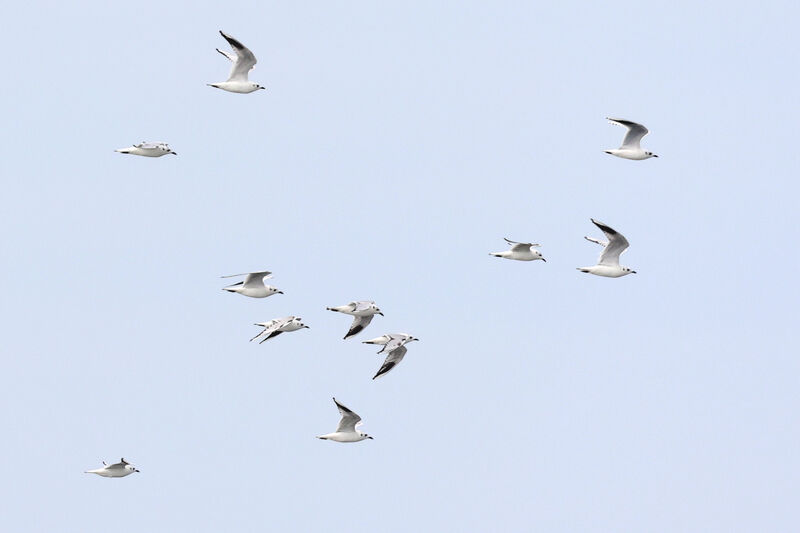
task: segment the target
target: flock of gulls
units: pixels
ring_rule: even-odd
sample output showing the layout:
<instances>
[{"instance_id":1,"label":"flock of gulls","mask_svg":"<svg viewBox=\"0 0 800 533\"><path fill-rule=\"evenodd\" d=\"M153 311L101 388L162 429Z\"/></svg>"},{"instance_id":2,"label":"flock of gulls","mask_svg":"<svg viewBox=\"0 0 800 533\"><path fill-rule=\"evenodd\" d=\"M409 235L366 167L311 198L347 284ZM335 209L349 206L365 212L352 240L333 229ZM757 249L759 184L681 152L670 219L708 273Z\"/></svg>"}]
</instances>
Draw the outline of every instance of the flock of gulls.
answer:
<instances>
[{"instance_id":1,"label":"flock of gulls","mask_svg":"<svg viewBox=\"0 0 800 533\"><path fill-rule=\"evenodd\" d=\"M606 236L606 241L586 236L586 239L603 247L596 265L577 268L582 272L604 277L616 278L637 272L619 264L620 257L630 245L623 235L604 223L590 219ZM248 75L257 62L254 54L238 40L220 31L235 52L216 50L232 62L232 67L227 81L207 84L212 87L235 93L246 94L266 88L249 80ZM629 160L643 160L659 156L640 147L641 139L650 132L642 125L628 120L608 118L609 122L627 129L620 148L605 150L605 153ZM377 354L386 354L385 359L373 379L383 376L399 364L407 353L406 344L420 340L406 333L388 333L362 343L382 346ZM225 291L253 298L264 298L284 292L263 282L273 276L268 270L227 276L222 278L245 276L244 280L223 288ZM317 436L320 439L344 443L358 442L372 437L358 430L362 418L333 397L341 418L335 432ZM347 339L360 333L370 324L374 316L383 314L374 301L354 301L345 305L327 308L328 310L353 316L353 320L343 339ZM254 324L264 329L249 340L262 343L283 333L308 329L299 316L287 316ZM520 261L546 260L538 249L540 244L529 242L519 242L504 238L510 246L509 250L489 253L495 257ZM177 155L166 142L143 142L126 148L116 149L119 153L149 157L160 157L168 154ZM122 458L119 463L109 464L103 463L103 467L85 472L113 478L124 477L140 471Z\"/></svg>"}]
</instances>

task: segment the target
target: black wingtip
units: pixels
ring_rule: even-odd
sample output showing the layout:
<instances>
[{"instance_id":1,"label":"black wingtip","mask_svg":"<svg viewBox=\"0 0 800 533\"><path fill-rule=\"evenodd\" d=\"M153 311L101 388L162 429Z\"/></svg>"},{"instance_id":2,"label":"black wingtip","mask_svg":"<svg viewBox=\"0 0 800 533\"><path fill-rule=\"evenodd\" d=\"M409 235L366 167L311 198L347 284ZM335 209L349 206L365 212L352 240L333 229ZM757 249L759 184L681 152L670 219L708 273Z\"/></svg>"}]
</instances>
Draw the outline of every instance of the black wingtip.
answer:
<instances>
[{"instance_id":1,"label":"black wingtip","mask_svg":"<svg viewBox=\"0 0 800 533\"><path fill-rule=\"evenodd\" d=\"M611 228L603 223L599 222L592 218L590 220L603 231L612 235L616 235L618 233L612 228Z\"/></svg>"}]
</instances>

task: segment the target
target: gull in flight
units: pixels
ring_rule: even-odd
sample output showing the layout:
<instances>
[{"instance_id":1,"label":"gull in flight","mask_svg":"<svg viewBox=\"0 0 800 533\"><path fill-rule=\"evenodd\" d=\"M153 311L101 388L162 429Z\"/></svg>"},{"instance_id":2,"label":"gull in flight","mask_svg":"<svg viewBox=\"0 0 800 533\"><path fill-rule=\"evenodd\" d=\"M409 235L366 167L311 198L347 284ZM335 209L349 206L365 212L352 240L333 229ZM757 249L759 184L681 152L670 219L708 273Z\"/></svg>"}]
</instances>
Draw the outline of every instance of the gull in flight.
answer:
<instances>
[{"instance_id":1,"label":"gull in flight","mask_svg":"<svg viewBox=\"0 0 800 533\"><path fill-rule=\"evenodd\" d=\"M334 398L333 399L342 417L335 432L316 437L325 440L331 440L337 442L347 443L352 442L358 442L367 439L372 439L374 438L356 429L361 425L361 417L346 407L341 404Z\"/></svg>"},{"instance_id":2,"label":"gull in flight","mask_svg":"<svg viewBox=\"0 0 800 533\"><path fill-rule=\"evenodd\" d=\"M103 468L86 471L85 473L92 473L103 477L118 478L127 476L135 472L139 472L139 470L134 467L122 458L119 463L108 465L103 461Z\"/></svg>"},{"instance_id":3,"label":"gull in flight","mask_svg":"<svg viewBox=\"0 0 800 533\"><path fill-rule=\"evenodd\" d=\"M407 352L406 344L413 341L419 341L419 339L408 334L400 333L395 334L386 334L376 338L362 342L368 344L376 344L383 345L383 348L376 353L380 354L386 350L387 354L383 364L373 378L373 380L387 373L400 363Z\"/></svg>"},{"instance_id":4,"label":"gull in flight","mask_svg":"<svg viewBox=\"0 0 800 533\"><path fill-rule=\"evenodd\" d=\"M608 239L608 241L602 241L586 236L585 239L603 246L603 250L599 258L597 265L589 267L580 267L577 269L582 272L594 274L599 276L615 278L624 276L636 272L619 264L620 255L629 247L629 243L625 237L610 227L593 219L590 220L600 228Z\"/></svg>"},{"instance_id":5,"label":"gull in flight","mask_svg":"<svg viewBox=\"0 0 800 533\"><path fill-rule=\"evenodd\" d=\"M257 61L253 53L246 47L236 39L226 34L220 30L220 34L224 37L235 51L235 55L217 48L218 52L233 62L228 81L208 84L210 86L231 92L245 94L253 92L259 89L266 89L264 87L248 80L248 72L253 69Z\"/></svg>"},{"instance_id":6,"label":"gull in flight","mask_svg":"<svg viewBox=\"0 0 800 533\"><path fill-rule=\"evenodd\" d=\"M505 238L504 239L507 243L511 245L511 249L506 251L490 253L489 255L513 260L526 261L533 261L539 259L546 262L542 255L539 251L533 248L541 245L534 243L521 243Z\"/></svg>"},{"instance_id":7,"label":"gull in flight","mask_svg":"<svg viewBox=\"0 0 800 533\"><path fill-rule=\"evenodd\" d=\"M270 285L265 285L264 280L272 277L271 272L267 271L248 273L224 276L221 278L228 278L242 276L246 276L245 280L223 288L222 290L235 293L254 298L264 298L276 294L283 294L283 292Z\"/></svg>"},{"instance_id":8,"label":"gull in flight","mask_svg":"<svg viewBox=\"0 0 800 533\"><path fill-rule=\"evenodd\" d=\"M333 307L326 307L327 310L344 313L354 316L353 322L348 332L343 338L346 339L360 332L371 322L374 315L377 314L384 316L380 309L376 306L374 301L355 301L343 306Z\"/></svg>"},{"instance_id":9,"label":"gull in flight","mask_svg":"<svg viewBox=\"0 0 800 533\"><path fill-rule=\"evenodd\" d=\"M167 154L177 155L178 154L170 149L167 143L161 142L142 142L142 143L134 145L130 147L114 150L117 152L125 154L129 154L150 157L160 157Z\"/></svg>"},{"instance_id":10,"label":"gull in flight","mask_svg":"<svg viewBox=\"0 0 800 533\"><path fill-rule=\"evenodd\" d=\"M261 337L260 344L271 338L275 337L284 332L290 332L310 327L303 324L301 317L290 316L278 318L262 323L255 323L255 325L265 328L250 340L251 342Z\"/></svg>"},{"instance_id":11,"label":"gull in flight","mask_svg":"<svg viewBox=\"0 0 800 533\"><path fill-rule=\"evenodd\" d=\"M621 146L617 149L605 150L605 153L632 160L642 160L658 156L648 151L643 150L640 146L641 139L649 133L648 129L642 125L631 121L620 119L607 118L610 123L619 125L625 127L627 131Z\"/></svg>"}]
</instances>

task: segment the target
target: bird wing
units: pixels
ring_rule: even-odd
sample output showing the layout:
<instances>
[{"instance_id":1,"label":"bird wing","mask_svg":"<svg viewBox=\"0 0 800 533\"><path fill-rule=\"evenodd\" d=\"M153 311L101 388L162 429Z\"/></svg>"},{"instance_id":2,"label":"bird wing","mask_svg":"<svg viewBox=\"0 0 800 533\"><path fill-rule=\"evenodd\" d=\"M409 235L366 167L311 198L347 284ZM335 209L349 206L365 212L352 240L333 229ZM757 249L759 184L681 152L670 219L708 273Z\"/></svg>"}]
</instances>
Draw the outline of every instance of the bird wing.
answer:
<instances>
[{"instance_id":1,"label":"bird wing","mask_svg":"<svg viewBox=\"0 0 800 533\"><path fill-rule=\"evenodd\" d=\"M591 237L585 236L584 238L589 241L600 245L604 247L608 246L608 242L597 239Z\"/></svg>"},{"instance_id":2,"label":"bird wing","mask_svg":"<svg viewBox=\"0 0 800 533\"><path fill-rule=\"evenodd\" d=\"M138 148L145 149L159 149L168 150L169 148L166 143L158 142L143 142L139 144L134 146Z\"/></svg>"},{"instance_id":3,"label":"bird wing","mask_svg":"<svg viewBox=\"0 0 800 533\"><path fill-rule=\"evenodd\" d=\"M233 62L236 62L237 58L236 55L232 54L229 52L216 48L217 51L228 59Z\"/></svg>"},{"instance_id":4,"label":"bird wing","mask_svg":"<svg viewBox=\"0 0 800 533\"><path fill-rule=\"evenodd\" d=\"M246 47L236 39L220 31L220 33L228 42L234 50L236 54L236 58L233 63L228 81L247 81L249 72L255 65L257 61L253 53ZM231 58L226 53L225 56Z\"/></svg>"},{"instance_id":5,"label":"bird wing","mask_svg":"<svg viewBox=\"0 0 800 533\"><path fill-rule=\"evenodd\" d=\"M245 281L237 283L231 286L242 284L246 287L258 287L263 286L263 280L268 279L272 277L271 272L267 271L260 271L262 272L244 273L220 276L223 278L229 278L242 276L246 276Z\"/></svg>"},{"instance_id":6,"label":"bird wing","mask_svg":"<svg viewBox=\"0 0 800 533\"><path fill-rule=\"evenodd\" d=\"M407 352L407 348L405 346L401 345L389 352L383 364L373 378L373 380L387 373L397 365L403 358Z\"/></svg>"},{"instance_id":7,"label":"bird wing","mask_svg":"<svg viewBox=\"0 0 800 533\"><path fill-rule=\"evenodd\" d=\"M404 335L392 334L387 334L390 338L389 340L382 348L378 353L379 354L385 352L389 353L396 349L401 347L408 342L408 337Z\"/></svg>"},{"instance_id":8,"label":"bird wing","mask_svg":"<svg viewBox=\"0 0 800 533\"><path fill-rule=\"evenodd\" d=\"M354 432L357 424L361 421L361 417L346 407L341 404L334 398L333 399L342 417L337 428L336 432Z\"/></svg>"},{"instance_id":9,"label":"bird wing","mask_svg":"<svg viewBox=\"0 0 800 533\"><path fill-rule=\"evenodd\" d=\"M249 288L255 288L264 286L264 279L272 278L271 272L267 271L248 273L244 281L244 287Z\"/></svg>"},{"instance_id":10,"label":"bird wing","mask_svg":"<svg viewBox=\"0 0 800 533\"><path fill-rule=\"evenodd\" d=\"M249 340L252 341L262 336L268 337L281 326L281 319L273 319L263 323L255 323L254 325L260 326L264 328L264 329L252 338Z\"/></svg>"},{"instance_id":11,"label":"bird wing","mask_svg":"<svg viewBox=\"0 0 800 533\"><path fill-rule=\"evenodd\" d=\"M533 243L524 243L511 240L507 238L503 238L507 243L512 245L511 251L530 251L530 247L539 247L541 244Z\"/></svg>"},{"instance_id":12,"label":"bird wing","mask_svg":"<svg viewBox=\"0 0 800 533\"><path fill-rule=\"evenodd\" d=\"M593 223L601 229L608 239L608 243L604 248L597 263L602 265L619 266L619 256L630 246L627 240L623 235L606 225L591 218Z\"/></svg>"},{"instance_id":13,"label":"bird wing","mask_svg":"<svg viewBox=\"0 0 800 533\"><path fill-rule=\"evenodd\" d=\"M627 131L620 148L626 148L639 149L641 139L649 133L648 129L642 125L634 122L622 119L607 118L610 122L627 128Z\"/></svg>"},{"instance_id":14,"label":"bird wing","mask_svg":"<svg viewBox=\"0 0 800 533\"><path fill-rule=\"evenodd\" d=\"M353 306L352 312L357 312L364 311L370 309L373 304L374 306L375 301L359 301L348 304Z\"/></svg>"},{"instance_id":15,"label":"bird wing","mask_svg":"<svg viewBox=\"0 0 800 533\"><path fill-rule=\"evenodd\" d=\"M355 316L350 328L344 338L344 340L362 331L372 320L374 315L370 315L366 316Z\"/></svg>"}]
</instances>

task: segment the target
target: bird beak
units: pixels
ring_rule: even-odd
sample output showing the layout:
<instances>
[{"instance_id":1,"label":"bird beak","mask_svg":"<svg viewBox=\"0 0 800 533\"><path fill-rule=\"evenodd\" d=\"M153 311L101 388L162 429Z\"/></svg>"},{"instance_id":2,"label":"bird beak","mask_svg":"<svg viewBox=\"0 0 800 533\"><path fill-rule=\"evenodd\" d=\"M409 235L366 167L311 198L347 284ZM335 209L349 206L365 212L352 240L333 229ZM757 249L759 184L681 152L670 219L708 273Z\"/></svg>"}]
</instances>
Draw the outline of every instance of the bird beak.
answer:
<instances>
[{"instance_id":1,"label":"bird beak","mask_svg":"<svg viewBox=\"0 0 800 533\"><path fill-rule=\"evenodd\" d=\"M383 313L379 311L377 314L381 315L379 316L384 316L384 315Z\"/></svg>"},{"instance_id":2,"label":"bird beak","mask_svg":"<svg viewBox=\"0 0 800 533\"><path fill-rule=\"evenodd\" d=\"M134 469L134 472L140 472L140 470L136 469Z\"/></svg>"},{"instance_id":3,"label":"bird beak","mask_svg":"<svg viewBox=\"0 0 800 533\"><path fill-rule=\"evenodd\" d=\"M542 257L541 259L543 262L547 262L546 259Z\"/></svg>"},{"instance_id":4,"label":"bird beak","mask_svg":"<svg viewBox=\"0 0 800 533\"><path fill-rule=\"evenodd\" d=\"M175 152L169 152L173 155L179 155Z\"/></svg>"},{"instance_id":5,"label":"bird beak","mask_svg":"<svg viewBox=\"0 0 800 533\"><path fill-rule=\"evenodd\" d=\"M660 156L657 156L659 155L653 154L653 157L657 157L656 158Z\"/></svg>"},{"instance_id":6,"label":"bird beak","mask_svg":"<svg viewBox=\"0 0 800 533\"><path fill-rule=\"evenodd\" d=\"M284 294L283 291L277 291L278 294Z\"/></svg>"},{"instance_id":7,"label":"bird beak","mask_svg":"<svg viewBox=\"0 0 800 533\"><path fill-rule=\"evenodd\" d=\"M374 440L372 436L367 436L368 439L373 440Z\"/></svg>"},{"instance_id":8,"label":"bird beak","mask_svg":"<svg viewBox=\"0 0 800 533\"><path fill-rule=\"evenodd\" d=\"M634 274L638 273L635 271L634 271L630 271Z\"/></svg>"},{"instance_id":9,"label":"bird beak","mask_svg":"<svg viewBox=\"0 0 800 533\"><path fill-rule=\"evenodd\" d=\"M303 325L303 328L310 329L310 327L306 325Z\"/></svg>"}]
</instances>

